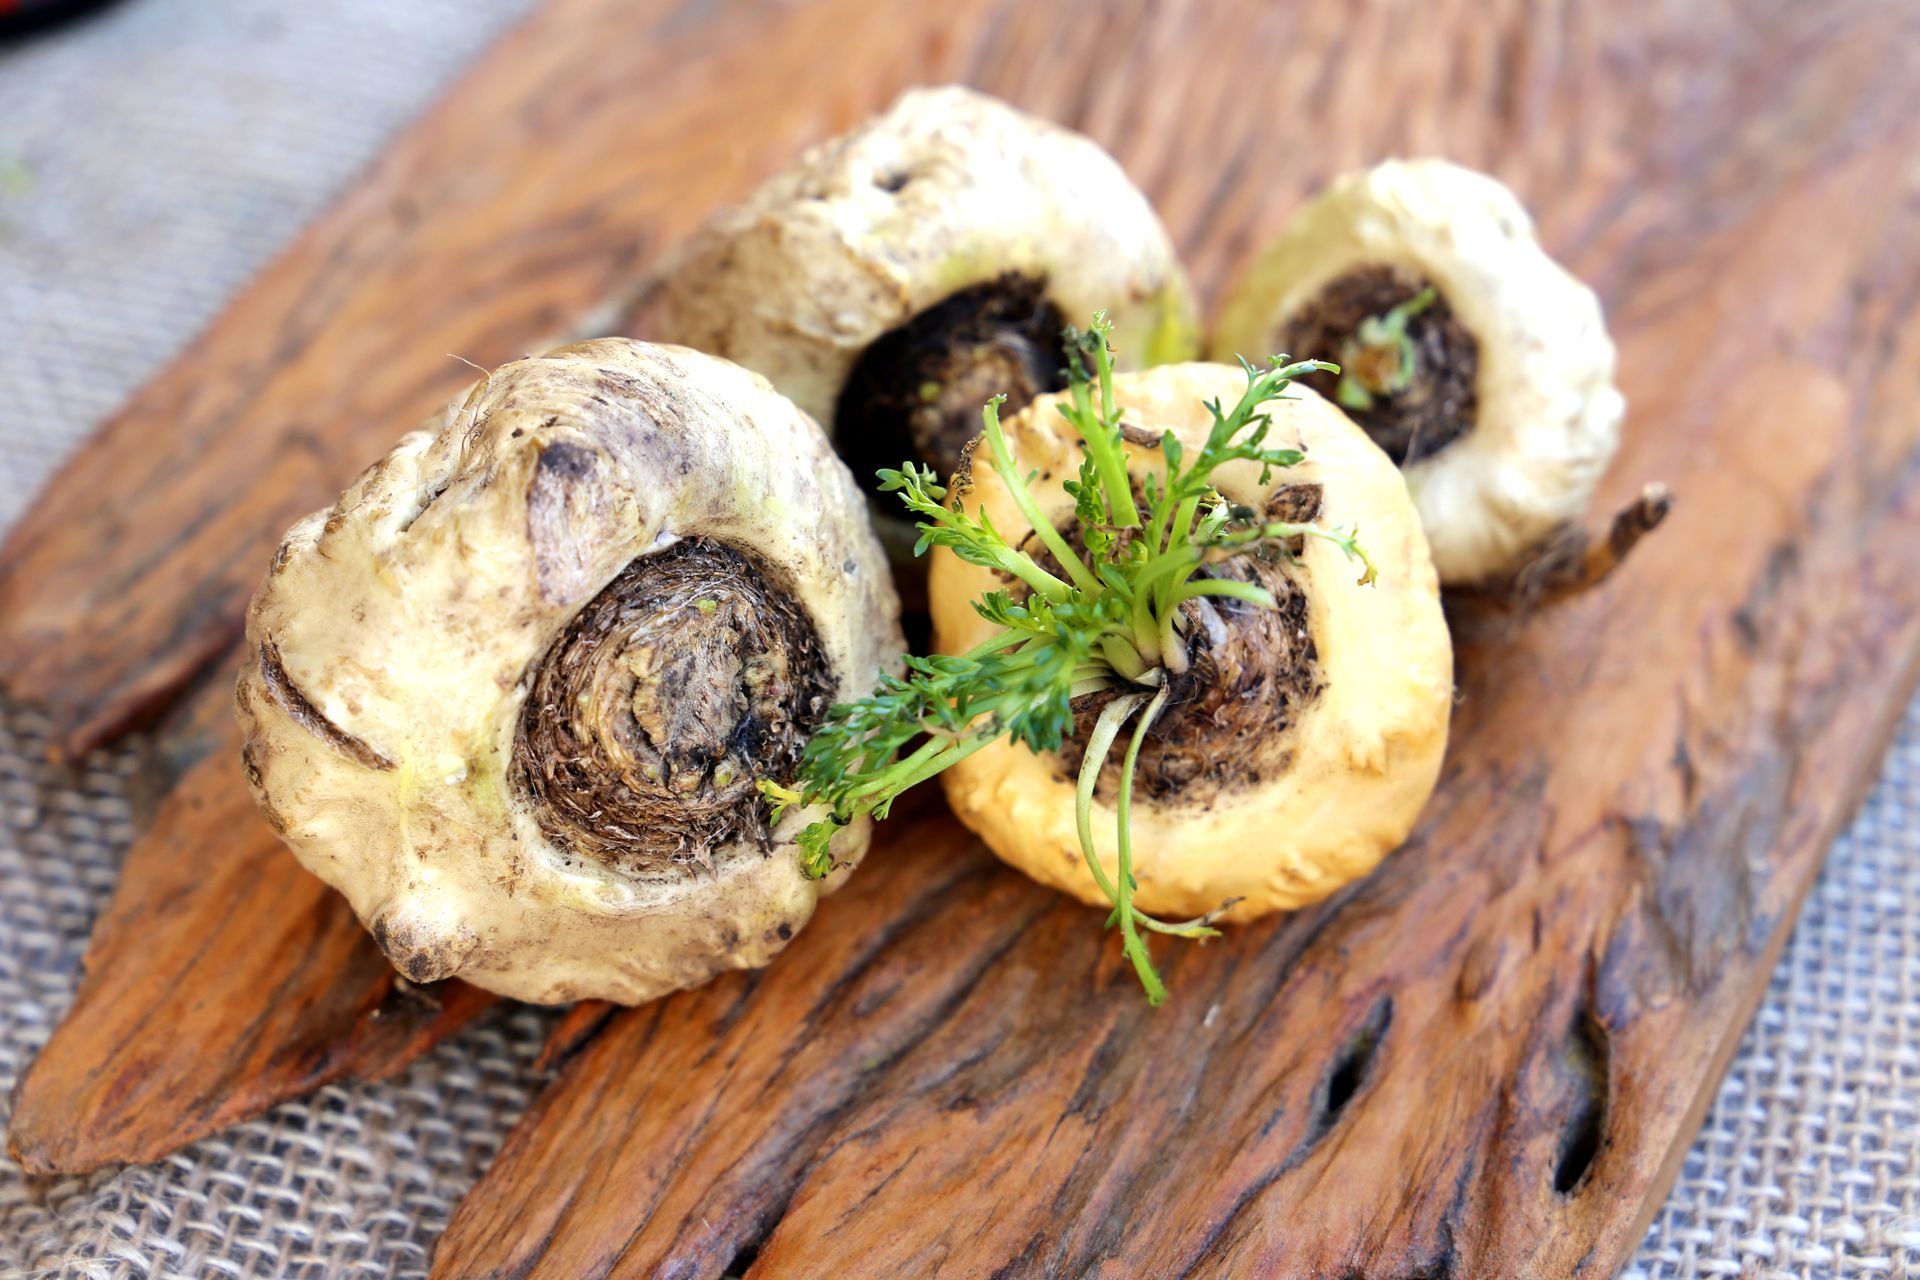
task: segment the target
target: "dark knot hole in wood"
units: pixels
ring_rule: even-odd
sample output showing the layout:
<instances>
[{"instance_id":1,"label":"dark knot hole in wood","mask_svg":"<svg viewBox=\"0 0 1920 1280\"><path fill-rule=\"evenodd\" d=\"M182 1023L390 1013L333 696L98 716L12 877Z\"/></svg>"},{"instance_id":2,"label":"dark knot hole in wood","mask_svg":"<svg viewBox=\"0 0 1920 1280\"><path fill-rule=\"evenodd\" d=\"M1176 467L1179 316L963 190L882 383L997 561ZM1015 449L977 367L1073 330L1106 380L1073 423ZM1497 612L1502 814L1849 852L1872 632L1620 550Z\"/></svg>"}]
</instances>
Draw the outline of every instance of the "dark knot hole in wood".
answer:
<instances>
[{"instance_id":1,"label":"dark knot hole in wood","mask_svg":"<svg viewBox=\"0 0 1920 1280\"><path fill-rule=\"evenodd\" d=\"M1332 1059L1322 1083L1315 1095L1315 1111L1296 1158L1304 1157L1331 1132L1348 1106L1368 1082L1371 1066L1383 1043L1392 1020L1393 1004L1391 996L1383 996L1374 1005Z\"/></svg>"},{"instance_id":2,"label":"dark knot hole in wood","mask_svg":"<svg viewBox=\"0 0 1920 1280\"><path fill-rule=\"evenodd\" d=\"M758 1261L759 1254L767 1236L770 1232L769 1228L755 1234L741 1246L721 1272L722 1280L743 1280Z\"/></svg>"},{"instance_id":3,"label":"dark knot hole in wood","mask_svg":"<svg viewBox=\"0 0 1920 1280\"><path fill-rule=\"evenodd\" d=\"M1569 1196L1580 1186L1595 1161L1603 1139L1608 1087L1608 1042L1605 1028L1585 1004L1577 1008L1563 1046L1561 1067L1566 1117L1560 1138L1553 1174L1553 1188L1558 1195Z\"/></svg>"}]
</instances>

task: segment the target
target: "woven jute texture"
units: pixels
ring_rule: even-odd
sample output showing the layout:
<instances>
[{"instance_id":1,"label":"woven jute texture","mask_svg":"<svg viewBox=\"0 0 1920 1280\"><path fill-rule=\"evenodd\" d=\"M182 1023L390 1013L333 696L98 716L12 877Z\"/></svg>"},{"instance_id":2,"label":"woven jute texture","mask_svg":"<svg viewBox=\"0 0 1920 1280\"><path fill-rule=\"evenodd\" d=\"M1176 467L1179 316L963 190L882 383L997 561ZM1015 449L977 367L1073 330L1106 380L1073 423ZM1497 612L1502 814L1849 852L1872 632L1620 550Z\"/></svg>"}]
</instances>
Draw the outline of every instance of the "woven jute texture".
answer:
<instances>
[{"instance_id":1,"label":"woven jute texture","mask_svg":"<svg viewBox=\"0 0 1920 1280\"><path fill-rule=\"evenodd\" d=\"M319 6L272 0L135 0L87 26L0 56L0 529L13 522L56 461L172 354L478 50L532 0L334 0ZM1914 708L1866 809L1831 857L1677 1186L1627 1274L1641 1280L1920 1276L1920 705ZM421 1276L449 1214L541 1083L530 1067L549 1014L505 1009L439 1049L395 1082L327 1088L153 1166L32 1185L0 1158L0 1276ZM69 1006L89 926L107 899L131 832L129 751L103 752L72 772L50 765L44 725L26 708L0 705L0 1100Z\"/></svg>"}]
</instances>

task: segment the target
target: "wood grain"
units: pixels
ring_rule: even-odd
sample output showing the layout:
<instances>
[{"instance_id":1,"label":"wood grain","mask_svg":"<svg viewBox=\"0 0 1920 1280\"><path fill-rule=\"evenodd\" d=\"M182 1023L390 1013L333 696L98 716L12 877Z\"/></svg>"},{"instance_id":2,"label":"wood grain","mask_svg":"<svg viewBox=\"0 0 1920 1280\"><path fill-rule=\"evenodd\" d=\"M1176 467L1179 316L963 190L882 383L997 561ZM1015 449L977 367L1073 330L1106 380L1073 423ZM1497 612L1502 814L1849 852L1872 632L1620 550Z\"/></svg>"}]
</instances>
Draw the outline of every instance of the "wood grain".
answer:
<instances>
[{"instance_id":1,"label":"wood grain","mask_svg":"<svg viewBox=\"0 0 1920 1280\"><path fill-rule=\"evenodd\" d=\"M114 899L94 929L76 1002L16 1088L8 1137L10 1153L31 1174L87 1171L107 1164L148 1162L339 1077L379 1078L399 1069L493 1003L493 998L456 981L425 989L401 982L343 900L297 865L259 814L237 775L236 751L205 757L163 801L151 827L129 852Z\"/></svg>"},{"instance_id":2,"label":"wood grain","mask_svg":"<svg viewBox=\"0 0 1920 1280\"><path fill-rule=\"evenodd\" d=\"M853 1259L873 1275L1607 1276L1623 1263L1672 1179L1816 870L1920 673L1919 215L1905 166L1914 149L1913 23L1882 9L1831 20L1745 10L1759 45L1727 45L1729 12L1650 10L1631 50L1569 9L1528 28L1513 14L1443 14L1445 41L1402 69L1388 58L1389 16L1361 10L1311 86L1289 86L1283 40L1242 39L1276 59L1270 82L1301 116L1374 155L1410 145L1438 118L1450 153L1503 171L1540 208L1551 239L1606 289L1620 335L1634 427L1601 509L1660 475L1680 494L1670 527L1597 596L1527 621L1461 614L1459 728L1445 781L1414 843L1339 902L1168 957L1177 1004L1145 1011L1090 916L992 867L975 844L934 814L904 825L776 968L621 1015L564 1070L457 1215L437 1258L437 1275L836 1275ZM1023 101L1046 93L997 51L1051 48L1030 74L1115 64L1182 103L1167 130L1286 154L1289 112L1235 81L1209 111L1208 80L1143 34L1021 13L987 23L970 73ZM1102 131L1102 113L1084 101L1064 114L1118 144L1176 223L1211 289L1249 201L1288 202L1229 166L1202 208L1181 198L1205 181L1155 185L1139 133Z\"/></svg>"},{"instance_id":3,"label":"wood grain","mask_svg":"<svg viewBox=\"0 0 1920 1280\"><path fill-rule=\"evenodd\" d=\"M1821 857L1913 685L1920 648L1920 215L1912 182L1920 29L1901 6L1651 3L1613 10L1549 3L916 5L834 0L802 8L555 0L495 53L67 471L0 560L0 678L45 698L75 745L138 719L219 661L273 539L470 373L443 352L491 363L539 344L806 140L844 127L911 81L962 78L1095 134L1153 195L1210 298L1306 192L1338 169L1393 153L1438 151L1506 177L1536 211L1550 245L1602 289L1620 338L1631 431L1600 510L1660 477L1679 495L1671 520L1598 595L1526 622L1459 613L1461 709L1445 782L1414 843L1334 904L1164 956L1177 1003L1147 1012L1092 915L1001 870L930 806L906 818L777 967L618 1016L570 1060L454 1221L437 1262L441 1275L754 1274L1036 1274L1239 1275L1367 1278L1608 1275L1664 1195ZM244 892L205 888L209 869L259 865L251 841L175 840L195 912ZM232 752L216 748L177 795L233 806ZM586 1015L556 1030L556 1057L578 1045ZM250 1007L236 982L195 994Z\"/></svg>"}]
</instances>

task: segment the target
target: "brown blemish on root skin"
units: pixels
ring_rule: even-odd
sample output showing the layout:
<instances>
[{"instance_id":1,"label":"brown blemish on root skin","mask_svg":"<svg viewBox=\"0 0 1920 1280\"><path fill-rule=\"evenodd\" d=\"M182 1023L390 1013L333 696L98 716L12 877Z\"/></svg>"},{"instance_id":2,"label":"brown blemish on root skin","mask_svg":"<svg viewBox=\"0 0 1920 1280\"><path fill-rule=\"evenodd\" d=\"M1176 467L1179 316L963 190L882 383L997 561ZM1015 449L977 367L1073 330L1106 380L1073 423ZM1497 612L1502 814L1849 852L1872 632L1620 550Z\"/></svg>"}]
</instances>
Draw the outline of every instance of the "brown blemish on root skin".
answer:
<instances>
[{"instance_id":1,"label":"brown blemish on root skin","mask_svg":"<svg viewBox=\"0 0 1920 1280\"><path fill-rule=\"evenodd\" d=\"M478 944L478 935L464 926L445 936L419 927L405 920L382 915L374 921L371 931L377 944L395 967L411 982L423 985L443 980L457 973Z\"/></svg>"},{"instance_id":2,"label":"brown blemish on root skin","mask_svg":"<svg viewBox=\"0 0 1920 1280\"><path fill-rule=\"evenodd\" d=\"M556 844L625 872L681 874L711 865L715 849L743 839L766 840L765 807L755 788L757 778L791 776L802 747L831 700L832 686L813 626L796 601L741 552L696 538L636 560L584 608L534 668L514 747L514 786L529 798L542 829Z\"/></svg>"},{"instance_id":3,"label":"brown blemish on root skin","mask_svg":"<svg viewBox=\"0 0 1920 1280\"><path fill-rule=\"evenodd\" d=\"M1438 453L1471 428L1477 415L1478 340L1454 315L1445 295L1437 292L1434 302L1409 320L1406 331L1416 351L1413 383L1399 394L1375 393L1370 409L1342 408L1399 466ZM1345 347L1366 318L1379 317L1419 295L1431 282L1399 266L1374 265L1357 268L1330 281L1313 299L1294 311L1275 339L1277 347L1294 359L1317 359L1354 364ZM1341 375L1316 371L1301 380L1333 403ZM1363 353L1362 362L1372 359L1398 359L1383 353ZM1366 368L1351 368L1346 372L1367 374Z\"/></svg>"},{"instance_id":4,"label":"brown blemish on root skin","mask_svg":"<svg viewBox=\"0 0 1920 1280\"><path fill-rule=\"evenodd\" d=\"M1066 319L1045 295L1045 281L1009 272L993 281L959 291L873 341L856 362L835 403L835 441L863 485L881 468L894 468L911 455L934 466L944 479L959 467L964 446L981 431L981 409L994 395L1005 394L1002 418L1017 412L1036 396L1065 386L1059 343Z\"/></svg>"},{"instance_id":5,"label":"brown blemish on root skin","mask_svg":"<svg viewBox=\"0 0 1920 1280\"><path fill-rule=\"evenodd\" d=\"M274 703L302 728L325 741L334 749L364 767L380 770L392 770L393 763L365 741L345 731L324 715L296 684L284 667L277 645L271 639L260 642L258 660L263 684Z\"/></svg>"},{"instance_id":6,"label":"brown blemish on root skin","mask_svg":"<svg viewBox=\"0 0 1920 1280\"><path fill-rule=\"evenodd\" d=\"M588 541L575 531L596 527L595 508L602 499L600 489L592 481L600 460L594 450L564 440L547 443L537 455L527 492L528 540L535 553L536 580L543 598L555 604L576 600L590 586Z\"/></svg>"},{"instance_id":7,"label":"brown blemish on root skin","mask_svg":"<svg viewBox=\"0 0 1920 1280\"><path fill-rule=\"evenodd\" d=\"M248 740L242 745L241 756L242 768L250 789L264 818L275 833L284 837L290 829L288 823L272 802L265 784L264 772L261 768L256 753L256 741Z\"/></svg>"}]
</instances>

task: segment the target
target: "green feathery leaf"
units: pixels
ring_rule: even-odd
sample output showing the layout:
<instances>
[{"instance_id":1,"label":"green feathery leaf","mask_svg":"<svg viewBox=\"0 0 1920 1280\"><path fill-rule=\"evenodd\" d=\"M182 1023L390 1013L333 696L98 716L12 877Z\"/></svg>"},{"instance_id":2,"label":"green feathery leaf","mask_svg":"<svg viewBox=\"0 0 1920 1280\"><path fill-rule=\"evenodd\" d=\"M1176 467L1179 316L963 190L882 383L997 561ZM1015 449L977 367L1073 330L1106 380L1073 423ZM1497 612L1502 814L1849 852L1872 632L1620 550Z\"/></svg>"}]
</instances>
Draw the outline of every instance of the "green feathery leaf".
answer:
<instances>
[{"instance_id":1,"label":"green feathery leaf","mask_svg":"<svg viewBox=\"0 0 1920 1280\"><path fill-rule=\"evenodd\" d=\"M1073 500L1078 545L1048 521L999 418L1000 395L983 408L984 465L993 468L1045 554L1039 559L996 530L984 508L965 509L966 484L949 491L929 467L910 461L879 473L880 485L918 518L918 555L942 546L966 562L1004 574L1017 586L985 592L972 606L996 631L968 654L904 658L905 675L882 675L870 696L831 708L803 751L797 780L760 782L776 823L800 809L820 814L798 836L803 866L811 877L832 872L832 835L861 816L884 818L897 797L989 744L1005 740L1039 753L1058 752L1075 729L1073 701L1087 693L1113 691L1088 741L1076 790L1077 823L1084 855L1122 933L1123 947L1152 1004L1166 996L1143 939L1151 931L1192 939L1213 936L1211 916L1169 923L1145 914L1133 903L1132 782L1142 744L1168 696L1167 676L1185 669L1187 643L1180 633L1185 603L1201 596L1231 597L1258 607L1273 607L1272 595L1255 584L1201 575L1208 563L1308 536L1329 541L1363 564L1366 583L1374 572L1355 534L1307 523L1273 522L1222 497L1211 478L1226 463L1257 463L1264 485L1274 469L1298 465L1301 451L1267 443L1272 420L1262 409L1307 371L1340 371L1328 362L1272 359L1264 369L1242 360L1248 386L1234 406L1207 404L1212 421L1206 440L1191 452L1171 431L1158 435L1158 468L1146 470L1136 493L1134 472L1144 467L1114 395L1110 323L1099 313L1085 332L1070 328L1063 333L1068 385L1056 404L1085 447L1081 466L1063 486ZM1117 809L1117 875L1107 876L1092 843L1092 802L1097 778L1130 717Z\"/></svg>"}]
</instances>

